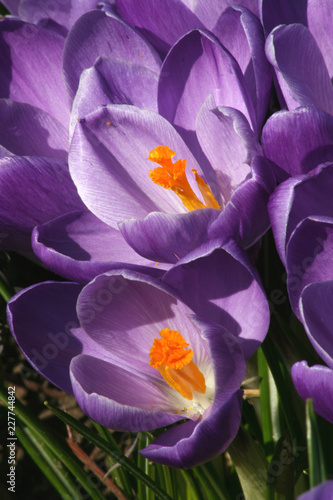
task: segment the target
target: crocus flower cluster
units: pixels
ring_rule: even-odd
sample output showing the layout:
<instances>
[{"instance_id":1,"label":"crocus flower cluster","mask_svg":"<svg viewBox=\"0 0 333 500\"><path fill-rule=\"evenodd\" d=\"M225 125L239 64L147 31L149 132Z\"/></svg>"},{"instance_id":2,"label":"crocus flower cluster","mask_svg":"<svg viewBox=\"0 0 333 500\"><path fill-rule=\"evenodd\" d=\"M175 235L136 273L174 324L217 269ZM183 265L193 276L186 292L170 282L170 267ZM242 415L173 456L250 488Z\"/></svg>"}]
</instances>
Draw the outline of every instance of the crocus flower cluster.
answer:
<instances>
[{"instance_id":1,"label":"crocus flower cluster","mask_svg":"<svg viewBox=\"0 0 333 500\"><path fill-rule=\"evenodd\" d=\"M258 136L267 112L272 73L264 53L264 33L251 1L239 8L211 2L211 12L201 5L192 10L183 2L118 2L92 10L98 2L67 2L58 14L36 6L36 2L6 2L14 15L0 22L1 76L0 90L1 150L0 188L3 201L0 208L1 247L27 254L72 282L42 283L21 291L8 304L8 319L13 335L33 367L60 388L75 396L84 412L99 423L114 429L135 431L155 429L186 419L185 423L172 427L141 452L147 457L160 463L188 468L208 460L226 448L236 435L240 423L242 394L240 388L245 372L245 360L253 354L266 335L269 320L268 305L256 272L245 250L257 242L269 227L267 203L276 183L269 162L263 155ZM176 8L178 23L165 23L165 9Z\"/></svg>"}]
</instances>

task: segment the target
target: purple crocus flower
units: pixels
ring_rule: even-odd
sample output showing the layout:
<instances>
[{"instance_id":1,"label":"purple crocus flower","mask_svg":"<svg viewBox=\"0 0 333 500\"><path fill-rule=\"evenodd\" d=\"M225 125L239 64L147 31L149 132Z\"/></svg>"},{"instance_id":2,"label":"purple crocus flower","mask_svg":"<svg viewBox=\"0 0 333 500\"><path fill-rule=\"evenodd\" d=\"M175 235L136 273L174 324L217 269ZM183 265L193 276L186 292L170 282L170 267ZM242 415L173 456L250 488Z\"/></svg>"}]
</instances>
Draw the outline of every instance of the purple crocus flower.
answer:
<instances>
[{"instance_id":1,"label":"purple crocus flower","mask_svg":"<svg viewBox=\"0 0 333 500\"><path fill-rule=\"evenodd\" d=\"M17 127L17 135L7 134L5 126L2 139L3 155L58 156L59 136L63 138L63 158L67 152L66 140L70 106L64 98L63 82L59 80L62 68L60 56L63 49L63 69L69 101L74 104L70 123L70 140L77 127L72 143L70 161L73 178L89 211L83 206L73 187L72 205L68 208L62 204L61 183L54 183L50 188L58 197L57 211L38 216L43 201L38 195L38 182L31 198L36 206L36 217L17 224L15 207L11 208L11 220L6 212L3 216L2 233L13 237L14 241L7 248L20 249L24 237L28 249L30 233L34 226L33 246L37 256L51 269L71 279L85 281L110 267L110 260L117 262L120 254L136 265L147 265L146 257L158 262L174 262L203 241L223 234L234 237L247 248L266 231L269 223L265 208L274 184L269 168L262 156L256 135L260 118L266 112L259 100L255 101L236 61L212 34L194 30L177 43L164 63L160 77L160 58L143 38L116 16L96 10L79 17L66 39L46 29L9 19L1 23L3 42L2 87L1 96L23 102L2 101L7 122ZM151 181L148 176L148 154L160 145L169 146L206 180L223 211L211 208L187 214L179 213L186 211L174 195L165 195L165 190ZM144 162L144 170L138 172L143 189L147 191L146 199L135 186L137 179L128 180L128 158L115 158L107 165L109 180L120 175L119 160L125 160L121 182L124 188L107 192L111 182L99 186L105 158L114 147L108 138L106 151L99 135L102 130L86 134L94 116L104 117L103 113L124 117L122 128L136 137L128 151L132 162L140 148L136 169ZM45 46L55 49L57 63L53 68L51 85L45 79L45 85L55 97L51 99L31 79L29 55L25 52L28 31L32 29L30 48L34 43L34 54L40 55L32 61L37 69L48 75ZM92 190L100 200L114 203L108 218L91 204L82 181L83 170L77 165L80 155L94 164ZM166 249L167 257L151 250L151 235L162 222L165 240L171 243ZM167 217L155 213L149 220L125 222L124 218L142 216L161 209ZM21 199L24 206L23 184L17 184L14 179L12 200ZM155 118L158 123L154 132L162 132L143 140L142 133L145 127L155 127ZM124 221L125 238L142 257L130 249L118 232L118 224ZM30 139L32 127L26 132L27 120L37 124L41 133ZM216 61L219 68L212 81L206 78ZM248 71L267 86L270 79L259 78L258 70ZM261 41L251 52L260 60L258 47L263 47ZM50 141L42 140L45 122ZM252 14L243 12L241 19L251 21ZM185 88L182 98L178 100L180 82ZM185 53L188 60L186 72L181 61ZM19 48L16 52L6 52L7 46ZM201 197L198 186L190 180L197 194ZM136 235L137 231L147 239L142 242ZM161 115L171 120L177 132ZM39 175L43 178L44 168L39 167ZM46 162L29 158L40 165ZM168 115L174 108L174 120ZM23 115L16 125L18 113ZM201 142L207 158L201 152ZM171 218L172 212L180 215ZM87 231L82 230L85 223Z\"/></svg>"},{"instance_id":2,"label":"purple crocus flower","mask_svg":"<svg viewBox=\"0 0 333 500\"><path fill-rule=\"evenodd\" d=\"M269 210L277 248L287 271L287 286L292 308L303 324L309 339L315 349L327 366L318 365L310 367L303 361L295 364L292 369L292 375L295 386L301 396L305 399L312 397L316 411L329 421L333 422L332 390L333 386L333 342L331 329L332 317L331 298L332 300L333 268L333 209L331 193L333 176L332 162L319 166L305 175L292 177L281 184L272 196L269 205Z\"/></svg>"},{"instance_id":3,"label":"purple crocus flower","mask_svg":"<svg viewBox=\"0 0 333 500\"><path fill-rule=\"evenodd\" d=\"M112 271L98 276L84 287L74 283L49 282L35 285L17 294L8 304L8 318L11 329L24 354L36 369L60 388L75 395L82 409L93 419L110 428L136 432L165 426L186 418L186 422L167 430L142 452L148 459L178 467L192 467L213 457L225 449L235 436L240 422L241 392L239 388L245 372L244 352L252 353L255 342L261 342L267 330L269 314L267 301L245 253L232 243L224 247L210 244L183 263L192 271L184 273L181 262L173 277L166 274L164 282L130 270ZM198 308L190 309L180 298L190 302L193 289L187 289L186 278L201 280L206 271L217 267L233 274L232 286L228 288L209 271L201 286L210 290L205 302ZM249 303L254 313L248 317Z\"/></svg>"},{"instance_id":4,"label":"purple crocus flower","mask_svg":"<svg viewBox=\"0 0 333 500\"><path fill-rule=\"evenodd\" d=\"M275 71L276 86L281 107L290 110L276 113L270 118L263 129L262 142L265 155L278 166L277 173L278 180L283 180L289 175L295 175L307 172L321 163L333 160L332 141L333 89L332 85L333 69L333 52L330 40L330 28L332 21L332 11L330 2L313 0L306 2L292 1L272 2L268 0L262 0L261 13L264 26L269 34L266 43L266 54Z\"/></svg>"}]
</instances>

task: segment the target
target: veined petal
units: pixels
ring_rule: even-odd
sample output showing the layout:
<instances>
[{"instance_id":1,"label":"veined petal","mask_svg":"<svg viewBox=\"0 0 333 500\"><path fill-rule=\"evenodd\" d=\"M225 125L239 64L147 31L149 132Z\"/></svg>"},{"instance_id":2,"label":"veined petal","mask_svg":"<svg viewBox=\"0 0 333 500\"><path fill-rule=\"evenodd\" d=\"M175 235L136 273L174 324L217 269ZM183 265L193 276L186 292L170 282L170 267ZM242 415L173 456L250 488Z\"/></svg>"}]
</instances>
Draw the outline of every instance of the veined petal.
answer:
<instances>
[{"instance_id":1,"label":"veined petal","mask_svg":"<svg viewBox=\"0 0 333 500\"><path fill-rule=\"evenodd\" d=\"M68 154L68 133L64 126L53 117L43 110L25 103L17 102L7 99L0 99L0 144L16 155L50 157L62 160L67 160Z\"/></svg>"},{"instance_id":2,"label":"veined petal","mask_svg":"<svg viewBox=\"0 0 333 500\"><path fill-rule=\"evenodd\" d=\"M137 367L141 363L147 373L155 374L155 368L149 366L149 352L155 337L165 328L180 331L195 353L193 360L199 368L208 358L206 343L202 340L199 334L199 328L195 326L188 316L192 311L172 295L167 286L163 285L160 280L129 270L107 272L97 277L84 288L78 300L77 309L81 324L85 329L103 348L122 359L127 358L129 366L134 359Z\"/></svg>"},{"instance_id":3,"label":"veined petal","mask_svg":"<svg viewBox=\"0 0 333 500\"><path fill-rule=\"evenodd\" d=\"M258 128L263 124L268 109L272 79L272 72L264 52L265 39L262 27L258 18L251 11L244 7L230 7L224 10L213 28L213 32L224 46L234 56L240 67L244 75L256 112Z\"/></svg>"},{"instance_id":4,"label":"veined petal","mask_svg":"<svg viewBox=\"0 0 333 500\"><path fill-rule=\"evenodd\" d=\"M329 113L333 114L333 89L329 75L322 55L314 39L309 30L305 26L298 24L284 26L280 26L274 29L272 33L268 36L266 43L266 54L269 60L275 69L281 90L288 107L291 110L299 106L313 106L318 107Z\"/></svg>"},{"instance_id":5,"label":"veined petal","mask_svg":"<svg viewBox=\"0 0 333 500\"><path fill-rule=\"evenodd\" d=\"M303 220L299 223L288 241L286 257L287 269L287 284L290 302L295 314L300 317L299 304L299 299L303 290L307 285L312 283L333 280L333 217L311 216Z\"/></svg>"},{"instance_id":6,"label":"veined petal","mask_svg":"<svg viewBox=\"0 0 333 500\"><path fill-rule=\"evenodd\" d=\"M306 361L302 361L293 365L292 370L292 378L297 391L303 399L312 398L315 411L331 423L333 423L333 370L327 367L318 365L308 367Z\"/></svg>"},{"instance_id":7,"label":"veined petal","mask_svg":"<svg viewBox=\"0 0 333 500\"><path fill-rule=\"evenodd\" d=\"M62 54L64 43L64 38L49 30L11 18L4 18L0 24L0 95L13 100L26 103L42 109L54 117L67 128L69 117L69 107L67 102L65 89L62 78Z\"/></svg>"},{"instance_id":8,"label":"veined petal","mask_svg":"<svg viewBox=\"0 0 333 500\"><path fill-rule=\"evenodd\" d=\"M209 239L208 234L210 225L220 214L218 209L196 209L188 213L180 214L165 214L157 212L150 213L146 218L142 220L131 219L123 221L120 225L120 230L127 243L139 254L157 263L161 262L176 263L189 252L201 244Z\"/></svg>"},{"instance_id":9,"label":"veined petal","mask_svg":"<svg viewBox=\"0 0 333 500\"><path fill-rule=\"evenodd\" d=\"M280 184L271 197L268 207L277 249L281 259L286 267L286 256L285 258L286 246L291 234L294 230L299 222L309 216L316 215L331 217L333 210L333 201L330 194L333 188L332 184L333 180L331 175L333 166L331 163L320 165L306 175L293 177Z\"/></svg>"},{"instance_id":10,"label":"veined petal","mask_svg":"<svg viewBox=\"0 0 333 500\"><path fill-rule=\"evenodd\" d=\"M331 326L332 314L333 281L326 281L322 282L309 284L303 291L300 301L300 305L301 319L310 340L315 349L328 366L333 370L333 334Z\"/></svg>"},{"instance_id":11,"label":"veined petal","mask_svg":"<svg viewBox=\"0 0 333 500\"><path fill-rule=\"evenodd\" d=\"M262 143L265 156L273 161L278 167L275 171L279 180L283 180L289 175L293 176L307 173L318 165L325 162L333 160L333 117L329 114L317 108L311 107L301 107L291 111L280 111L273 114L267 121L263 128L262 139Z\"/></svg>"},{"instance_id":12,"label":"veined petal","mask_svg":"<svg viewBox=\"0 0 333 500\"><path fill-rule=\"evenodd\" d=\"M65 162L51 158L11 156L0 159L0 192L2 201L0 207L0 226L7 236L1 243L2 248L22 252L27 252L31 250L31 231L37 225L50 220L66 212L84 208L83 204L77 193L74 185L69 175L68 168Z\"/></svg>"},{"instance_id":13,"label":"veined petal","mask_svg":"<svg viewBox=\"0 0 333 500\"><path fill-rule=\"evenodd\" d=\"M240 342L246 358L250 357L263 340L267 332L269 321L269 313L267 300L259 282L256 272L245 253L232 241L222 244L216 240L206 244L189 254L165 274L162 281L190 307L200 317L207 318L222 326L236 338Z\"/></svg>"},{"instance_id":14,"label":"veined petal","mask_svg":"<svg viewBox=\"0 0 333 500\"><path fill-rule=\"evenodd\" d=\"M63 59L64 73L70 98L73 99L79 85L80 76L83 70L91 67L99 56L105 56L140 64L153 71L159 71L160 63L157 53L146 42L141 36L116 16L98 10L94 10L85 14L79 18L70 31L65 44Z\"/></svg>"},{"instance_id":15,"label":"veined petal","mask_svg":"<svg viewBox=\"0 0 333 500\"><path fill-rule=\"evenodd\" d=\"M147 260L136 253L126 242L119 231L105 224L88 211L77 211L68 213L45 223L35 228L33 232L32 241L33 249L38 258L52 271L74 281L87 283L96 276L109 270L126 267L158 276L163 275L164 266Z\"/></svg>"},{"instance_id":16,"label":"veined petal","mask_svg":"<svg viewBox=\"0 0 333 500\"><path fill-rule=\"evenodd\" d=\"M176 152L178 158L186 159L189 172L193 167L200 174L201 170L190 151L176 131L166 120L154 112L125 105L112 105L97 110L78 122L71 146L69 160L71 174L81 197L89 209L104 222L116 228L119 222L131 217L144 218L149 212L158 211L169 213L182 213L186 210L178 197L170 190L157 185L150 179L149 174L153 164L148 160L149 153L159 145L166 145ZM194 192L201 195L192 175L189 181Z\"/></svg>"},{"instance_id":17,"label":"veined petal","mask_svg":"<svg viewBox=\"0 0 333 500\"><path fill-rule=\"evenodd\" d=\"M78 119L85 116L99 106L111 104L124 104L133 105L145 109L149 109L153 111L157 111L157 91L158 73L152 71L144 66L127 61L103 57L99 57L91 68L84 70L81 75L79 87L74 99L71 116L70 135L72 136Z\"/></svg>"}]
</instances>

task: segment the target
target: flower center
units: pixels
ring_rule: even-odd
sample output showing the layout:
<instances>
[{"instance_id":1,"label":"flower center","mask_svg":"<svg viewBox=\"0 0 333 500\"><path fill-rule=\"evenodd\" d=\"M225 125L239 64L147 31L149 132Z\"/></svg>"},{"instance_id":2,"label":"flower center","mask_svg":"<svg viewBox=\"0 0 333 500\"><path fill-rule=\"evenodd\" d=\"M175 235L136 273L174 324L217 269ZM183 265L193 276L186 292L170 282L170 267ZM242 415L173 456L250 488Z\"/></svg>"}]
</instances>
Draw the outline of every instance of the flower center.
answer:
<instances>
[{"instance_id":1,"label":"flower center","mask_svg":"<svg viewBox=\"0 0 333 500\"><path fill-rule=\"evenodd\" d=\"M178 331L165 328L159 332L161 339L155 339L149 353L150 359L150 365L158 369L165 381L185 398L189 400L193 400L193 392L197 392L203 394L206 392L206 385L204 376L192 360L194 350L186 349L189 345Z\"/></svg>"},{"instance_id":2,"label":"flower center","mask_svg":"<svg viewBox=\"0 0 333 500\"><path fill-rule=\"evenodd\" d=\"M170 189L177 194L185 206L189 211L200 208L215 208L220 209L220 206L216 200L212 192L204 180L200 177L195 169L192 169L199 189L203 198L204 204L200 201L192 189L189 183L185 172L186 166L186 160L180 159L174 163L170 160L177 154L166 146L158 146L150 152L148 159L160 165L161 166L149 171L149 175L153 182L167 189Z\"/></svg>"}]
</instances>

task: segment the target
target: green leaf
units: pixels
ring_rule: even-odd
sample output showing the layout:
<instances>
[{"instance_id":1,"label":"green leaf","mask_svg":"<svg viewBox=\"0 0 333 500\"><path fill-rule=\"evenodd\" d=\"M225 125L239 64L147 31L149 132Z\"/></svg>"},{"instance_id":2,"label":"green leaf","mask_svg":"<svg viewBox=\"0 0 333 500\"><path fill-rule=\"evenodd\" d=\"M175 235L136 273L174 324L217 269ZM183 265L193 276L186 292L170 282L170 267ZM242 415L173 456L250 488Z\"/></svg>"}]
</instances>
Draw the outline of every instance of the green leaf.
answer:
<instances>
[{"instance_id":1,"label":"green leaf","mask_svg":"<svg viewBox=\"0 0 333 500\"><path fill-rule=\"evenodd\" d=\"M244 429L240 428L236 437L229 447L228 450L236 469L246 500L263 500L266 498L267 484L266 486L268 463L260 447Z\"/></svg>"},{"instance_id":2,"label":"green leaf","mask_svg":"<svg viewBox=\"0 0 333 500\"><path fill-rule=\"evenodd\" d=\"M318 425L317 417L314 411L312 399L307 399L306 404L306 416L307 432L308 452L309 466L310 486L311 488L327 480L327 476L324 457Z\"/></svg>"},{"instance_id":3,"label":"green leaf","mask_svg":"<svg viewBox=\"0 0 333 500\"><path fill-rule=\"evenodd\" d=\"M16 398L15 405L15 414L33 433L33 435L38 437L51 451L68 469L87 492L92 500L103 500L104 498L101 492L92 485L88 477L81 464L71 451L68 446L63 443L59 438L55 437L50 429L41 421L24 405ZM0 386L0 400L8 407L8 392L7 387Z\"/></svg>"},{"instance_id":4,"label":"green leaf","mask_svg":"<svg viewBox=\"0 0 333 500\"><path fill-rule=\"evenodd\" d=\"M159 488L156 483L131 461L124 456L119 450L116 450L110 446L108 442L103 439L97 434L92 431L68 414L60 410L54 406L48 403L45 403L48 408L61 420L77 431L90 442L102 450L113 458L137 479L142 482L154 492L157 497L163 500L172 500L171 497Z\"/></svg>"},{"instance_id":5,"label":"green leaf","mask_svg":"<svg viewBox=\"0 0 333 500\"><path fill-rule=\"evenodd\" d=\"M15 433L24 448L53 486L64 500L82 500L82 496L78 491L77 485L72 479L69 474L64 468L61 463L51 451L41 443L41 442L36 435L26 427L21 427L21 425L16 425Z\"/></svg>"}]
</instances>

